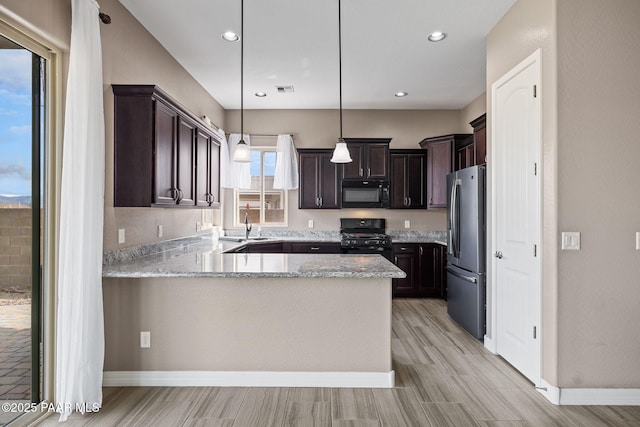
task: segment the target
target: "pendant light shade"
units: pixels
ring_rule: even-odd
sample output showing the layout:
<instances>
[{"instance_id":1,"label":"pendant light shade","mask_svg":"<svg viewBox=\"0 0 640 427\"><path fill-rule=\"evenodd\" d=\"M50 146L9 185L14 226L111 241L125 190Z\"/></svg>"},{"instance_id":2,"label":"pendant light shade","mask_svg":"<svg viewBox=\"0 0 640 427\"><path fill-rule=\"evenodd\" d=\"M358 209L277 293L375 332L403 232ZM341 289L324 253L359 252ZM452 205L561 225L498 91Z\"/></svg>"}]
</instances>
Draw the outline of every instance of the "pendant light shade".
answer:
<instances>
[{"instance_id":1,"label":"pendant light shade","mask_svg":"<svg viewBox=\"0 0 640 427\"><path fill-rule=\"evenodd\" d=\"M237 162L251 162L250 149L243 139L241 139L236 146L233 155L232 161Z\"/></svg>"},{"instance_id":2,"label":"pendant light shade","mask_svg":"<svg viewBox=\"0 0 640 427\"><path fill-rule=\"evenodd\" d=\"M245 143L244 139L243 115L244 117L243 100L243 72L244 48L243 50L244 42L244 37L243 33L244 27L244 0L241 0L241 29L240 34L241 66L240 86L241 98L241 106L240 117L241 125L240 140L236 146L231 160L234 162L251 163L251 158L249 146Z\"/></svg>"},{"instance_id":3,"label":"pendant light shade","mask_svg":"<svg viewBox=\"0 0 640 427\"><path fill-rule=\"evenodd\" d=\"M339 142L337 143L333 152L333 157L329 160L334 163L346 163L353 162L346 144L343 139L339 139Z\"/></svg>"},{"instance_id":4,"label":"pendant light shade","mask_svg":"<svg viewBox=\"0 0 640 427\"><path fill-rule=\"evenodd\" d=\"M341 0L338 0L338 25L339 47L339 95L340 105L339 109L340 121L340 136L333 152L333 157L329 160L334 163L346 163L353 162L346 144L343 138L343 123L342 100L342 59L341 26Z\"/></svg>"}]
</instances>

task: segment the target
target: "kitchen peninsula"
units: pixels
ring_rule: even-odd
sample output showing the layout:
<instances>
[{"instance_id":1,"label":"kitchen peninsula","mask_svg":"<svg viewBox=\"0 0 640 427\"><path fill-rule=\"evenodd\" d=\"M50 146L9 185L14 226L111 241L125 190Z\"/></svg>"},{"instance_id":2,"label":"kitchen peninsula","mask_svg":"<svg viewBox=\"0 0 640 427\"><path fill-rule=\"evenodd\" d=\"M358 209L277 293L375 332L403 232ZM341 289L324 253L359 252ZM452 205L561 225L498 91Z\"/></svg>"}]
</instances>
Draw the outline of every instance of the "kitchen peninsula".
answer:
<instances>
[{"instance_id":1,"label":"kitchen peninsula","mask_svg":"<svg viewBox=\"0 0 640 427\"><path fill-rule=\"evenodd\" d=\"M105 385L191 386L284 386L365 387L393 387L394 381L391 359L391 280L405 276L404 272L379 255L321 254L229 253L246 243L223 242L207 237L200 237L150 255L106 264L103 270L105 326ZM139 337L142 331L151 333L151 348L141 348Z\"/></svg>"}]
</instances>

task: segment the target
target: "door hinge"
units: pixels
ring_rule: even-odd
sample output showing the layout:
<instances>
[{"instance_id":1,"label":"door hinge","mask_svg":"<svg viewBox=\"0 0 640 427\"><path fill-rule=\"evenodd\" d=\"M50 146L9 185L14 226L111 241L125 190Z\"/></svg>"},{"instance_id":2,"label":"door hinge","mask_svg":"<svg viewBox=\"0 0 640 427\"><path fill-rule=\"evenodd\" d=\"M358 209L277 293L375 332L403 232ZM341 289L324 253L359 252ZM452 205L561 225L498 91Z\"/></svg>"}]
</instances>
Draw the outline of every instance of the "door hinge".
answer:
<instances>
[{"instance_id":1,"label":"door hinge","mask_svg":"<svg viewBox=\"0 0 640 427\"><path fill-rule=\"evenodd\" d=\"M537 176L537 162L534 162L534 176Z\"/></svg>"},{"instance_id":2,"label":"door hinge","mask_svg":"<svg viewBox=\"0 0 640 427\"><path fill-rule=\"evenodd\" d=\"M536 339L537 337L537 328L535 325L533 328L533 338Z\"/></svg>"},{"instance_id":3,"label":"door hinge","mask_svg":"<svg viewBox=\"0 0 640 427\"><path fill-rule=\"evenodd\" d=\"M537 257L537 244L534 244L534 249L533 251L534 257Z\"/></svg>"},{"instance_id":4,"label":"door hinge","mask_svg":"<svg viewBox=\"0 0 640 427\"><path fill-rule=\"evenodd\" d=\"M537 98L537 85L534 85L533 88L533 97L536 98Z\"/></svg>"}]
</instances>

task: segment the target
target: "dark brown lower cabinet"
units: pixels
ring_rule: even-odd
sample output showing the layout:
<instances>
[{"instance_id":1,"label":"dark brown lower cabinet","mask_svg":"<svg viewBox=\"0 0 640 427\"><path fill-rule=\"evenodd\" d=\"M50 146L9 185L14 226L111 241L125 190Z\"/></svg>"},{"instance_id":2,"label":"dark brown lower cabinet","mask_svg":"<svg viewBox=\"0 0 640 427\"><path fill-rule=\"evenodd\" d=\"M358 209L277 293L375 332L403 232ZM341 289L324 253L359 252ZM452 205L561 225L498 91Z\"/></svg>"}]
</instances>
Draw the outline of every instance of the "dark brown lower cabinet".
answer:
<instances>
[{"instance_id":1,"label":"dark brown lower cabinet","mask_svg":"<svg viewBox=\"0 0 640 427\"><path fill-rule=\"evenodd\" d=\"M406 273L407 277L400 279L393 279L393 297L423 297L446 298L446 276L445 272L446 262L446 252L444 246L434 243L397 243L393 245L393 262Z\"/></svg>"},{"instance_id":2,"label":"dark brown lower cabinet","mask_svg":"<svg viewBox=\"0 0 640 427\"><path fill-rule=\"evenodd\" d=\"M339 242L253 242L242 246L233 251L235 253L326 253L341 253L341 247Z\"/></svg>"},{"instance_id":3,"label":"dark brown lower cabinet","mask_svg":"<svg viewBox=\"0 0 640 427\"><path fill-rule=\"evenodd\" d=\"M290 253L341 253L341 247L339 242L290 242Z\"/></svg>"}]
</instances>

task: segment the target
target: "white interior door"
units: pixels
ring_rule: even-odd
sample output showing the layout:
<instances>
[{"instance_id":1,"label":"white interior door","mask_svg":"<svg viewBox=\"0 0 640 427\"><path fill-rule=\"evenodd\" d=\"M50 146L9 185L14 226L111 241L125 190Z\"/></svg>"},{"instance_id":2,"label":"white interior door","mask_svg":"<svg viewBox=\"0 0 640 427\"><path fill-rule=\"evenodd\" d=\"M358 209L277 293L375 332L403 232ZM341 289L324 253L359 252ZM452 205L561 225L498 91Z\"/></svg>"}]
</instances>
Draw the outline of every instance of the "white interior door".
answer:
<instances>
[{"instance_id":1,"label":"white interior door","mask_svg":"<svg viewBox=\"0 0 640 427\"><path fill-rule=\"evenodd\" d=\"M540 384L540 299L540 215L541 209L539 181L540 175L539 154L541 145L540 78L540 57L539 50L492 85L493 99L492 143L493 227L493 290L495 309L495 343L497 352L534 383Z\"/></svg>"}]
</instances>

